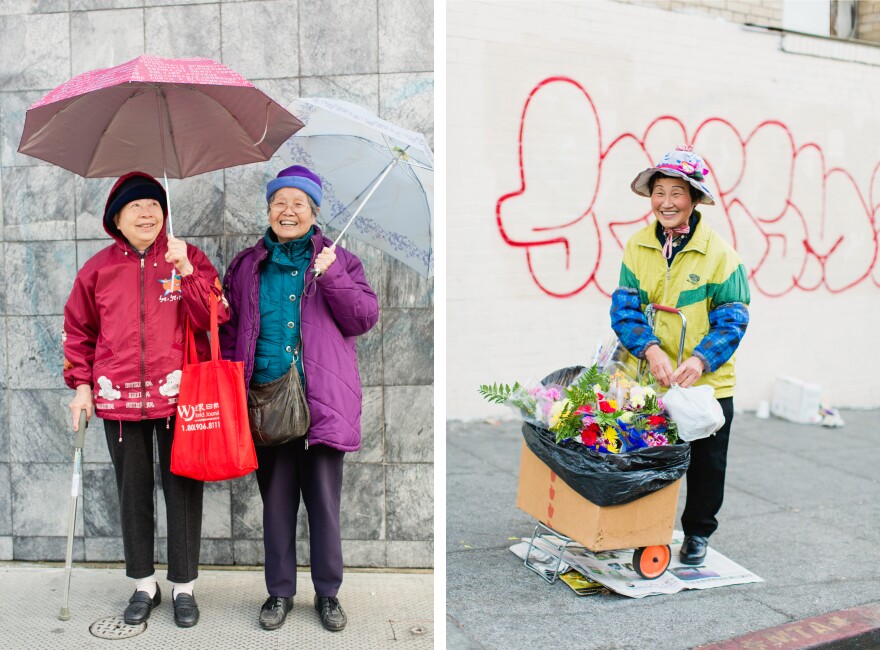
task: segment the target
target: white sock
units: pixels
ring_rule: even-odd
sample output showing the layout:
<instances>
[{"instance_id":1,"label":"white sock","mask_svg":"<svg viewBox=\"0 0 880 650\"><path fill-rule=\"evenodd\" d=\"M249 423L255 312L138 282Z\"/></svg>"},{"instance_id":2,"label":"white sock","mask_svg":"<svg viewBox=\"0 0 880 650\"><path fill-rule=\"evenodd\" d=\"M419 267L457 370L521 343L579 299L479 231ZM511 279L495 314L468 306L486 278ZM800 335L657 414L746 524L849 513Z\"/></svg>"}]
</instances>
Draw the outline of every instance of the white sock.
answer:
<instances>
[{"instance_id":1,"label":"white sock","mask_svg":"<svg viewBox=\"0 0 880 650\"><path fill-rule=\"evenodd\" d=\"M176 599L177 595L184 593L191 595L193 594L193 589L195 580L185 583L172 583L172 598Z\"/></svg>"},{"instance_id":2,"label":"white sock","mask_svg":"<svg viewBox=\"0 0 880 650\"><path fill-rule=\"evenodd\" d=\"M136 580L136 591L145 591L151 598L155 597L157 589L157 579L156 579L155 573L147 577Z\"/></svg>"}]
</instances>

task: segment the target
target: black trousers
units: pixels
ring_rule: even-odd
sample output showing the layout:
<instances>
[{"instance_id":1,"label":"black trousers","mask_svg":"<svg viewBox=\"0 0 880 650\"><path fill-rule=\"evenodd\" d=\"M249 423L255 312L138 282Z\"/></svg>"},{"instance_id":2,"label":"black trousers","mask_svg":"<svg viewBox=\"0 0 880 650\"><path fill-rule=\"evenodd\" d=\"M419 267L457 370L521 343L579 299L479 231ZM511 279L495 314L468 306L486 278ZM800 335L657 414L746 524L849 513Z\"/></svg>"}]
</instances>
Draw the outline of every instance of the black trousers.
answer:
<instances>
[{"instance_id":1,"label":"black trousers","mask_svg":"<svg viewBox=\"0 0 880 650\"><path fill-rule=\"evenodd\" d=\"M159 455L159 468L167 515L167 551L168 563L167 580L177 583L185 583L197 579L200 549L203 497L203 482L171 474L170 465L175 418L131 422L104 420L105 433L115 472L120 509L123 541L127 576L136 579L144 578L154 573L154 502L153 435L155 431Z\"/></svg>"},{"instance_id":2,"label":"black trousers","mask_svg":"<svg viewBox=\"0 0 880 650\"><path fill-rule=\"evenodd\" d=\"M732 397L718 399L725 418L725 423L715 435L695 441L691 443L691 462L686 474L687 495L685 508L681 519L684 534L708 537L718 528L717 515L723 503L728 446L734 410Z\"/></svg>"},{"instance_id":3,"label":"black trousers","mask_svg":"<svg viewBox=\"0 0 880 650\"><path fill-rule=\"evenodd\" d=\"M289 597L296 594L297 563L296 550L296 527L301 495L306 508L309 528L310 570L316 594L320 596L336 596L343 579L343 560L341 543L340 512L344 452L322 445L315 445L305 450L304 440L300 439L277 447L257 447L258 467L256 473L263 504L264 549L265 553L265 582L270 596Z\"/></svg>"}]
</instances>

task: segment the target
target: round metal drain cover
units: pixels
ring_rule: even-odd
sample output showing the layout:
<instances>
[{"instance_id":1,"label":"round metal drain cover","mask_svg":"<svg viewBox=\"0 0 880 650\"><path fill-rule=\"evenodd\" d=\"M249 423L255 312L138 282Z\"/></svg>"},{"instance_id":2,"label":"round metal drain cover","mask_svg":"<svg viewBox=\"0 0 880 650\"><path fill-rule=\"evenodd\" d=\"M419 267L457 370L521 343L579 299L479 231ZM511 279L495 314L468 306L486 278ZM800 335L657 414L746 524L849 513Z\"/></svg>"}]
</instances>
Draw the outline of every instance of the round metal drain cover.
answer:
<instances>
[{"instance_id":1,"label":"round metal drain cover","mask_svg":"<svg viewBox=\"0 0 880 650\"><path fill-rule=\"evenodd\" d=\"M112 640L128 638L136 636L142 633L146 628L146 622L136 625L129 625L125 623L123 616L118 615L107 617L100 619L92 624L89 629L92 635L99 638Z\"/></svg>"}]
</instances>

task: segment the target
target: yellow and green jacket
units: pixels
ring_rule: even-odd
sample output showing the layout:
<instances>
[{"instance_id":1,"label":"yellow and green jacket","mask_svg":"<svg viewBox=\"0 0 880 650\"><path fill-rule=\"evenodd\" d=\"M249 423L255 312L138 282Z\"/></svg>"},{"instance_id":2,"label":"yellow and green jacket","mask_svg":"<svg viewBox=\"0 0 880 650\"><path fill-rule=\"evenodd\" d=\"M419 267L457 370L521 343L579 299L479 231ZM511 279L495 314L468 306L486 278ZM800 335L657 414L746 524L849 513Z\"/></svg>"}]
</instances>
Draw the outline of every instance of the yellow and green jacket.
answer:
<instances>
[{"instance_id":1,"label":"yellow and green jacket","mask_svg":"<svg viewBox=\"0 0 880 650\"><path fill-rule=\"evenodd\" d=\"M689 240L668 265L653 222L631 237L625 248L618 289L612 295L611 315L612 327L623 345L635 357L628 360L634 375L638 359L643 359L646 348L657 342L676 368L681 332L681 320L678 315L660 311L655 312L653 327L649 325L645 313L646 306L653 303L680 309L687 321L682 361L693 355L703 362L704 373L696 385L712 385L716 398L732 397L735 385L735 353L748 325L750 295L745 268L735 250L704 222L697 212L697 224Z\"/></svg>"}]
</instances>

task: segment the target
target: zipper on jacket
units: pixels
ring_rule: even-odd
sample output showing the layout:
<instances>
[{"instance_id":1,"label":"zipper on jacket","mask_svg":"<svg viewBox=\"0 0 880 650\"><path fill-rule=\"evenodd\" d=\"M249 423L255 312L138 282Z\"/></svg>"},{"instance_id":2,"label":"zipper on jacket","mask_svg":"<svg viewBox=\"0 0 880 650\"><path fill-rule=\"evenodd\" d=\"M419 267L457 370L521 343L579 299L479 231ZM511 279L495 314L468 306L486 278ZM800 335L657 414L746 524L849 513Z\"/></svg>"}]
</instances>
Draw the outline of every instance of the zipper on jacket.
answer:
<instances>
[{"instance_id":1,"label":"zipper on jacket","mask_svg":"<svg viewBox=\"0 0 880 650\"><path fill-rule=\"evenodd\" d=\"M145 385L146 375L145 361L146 353L146 349L145 332L146 328L145 319L145 253L140 253L140 267L141 271L140 276L140 323L141 345L141 401L142 419L146 419ZM173 287L173 273L172 275L172 289Z\"/></svg>"},{"instance_id":2,"label":"zipper on jacket","mask_svg":"<svg viewBox=\"0 0 880 650\"><path fill-rule=\"evenodd\" d=\"M302 323L302 309L303 303L306 297L305 286L308 279L308 269L304 281L303 292L298 306L299 310L300 328L299 332L300 340L300 355L302 355L305 347L304 342ZM310 266L316 256L316 252L314 242L310 240L313 254L310 262ZM304 390L306 385L305 368L305 364L303 359L303 384ZM305 450L308 450L309 446L308 437L308 431L305 437Z\"/></svg>"}]
</instances>

